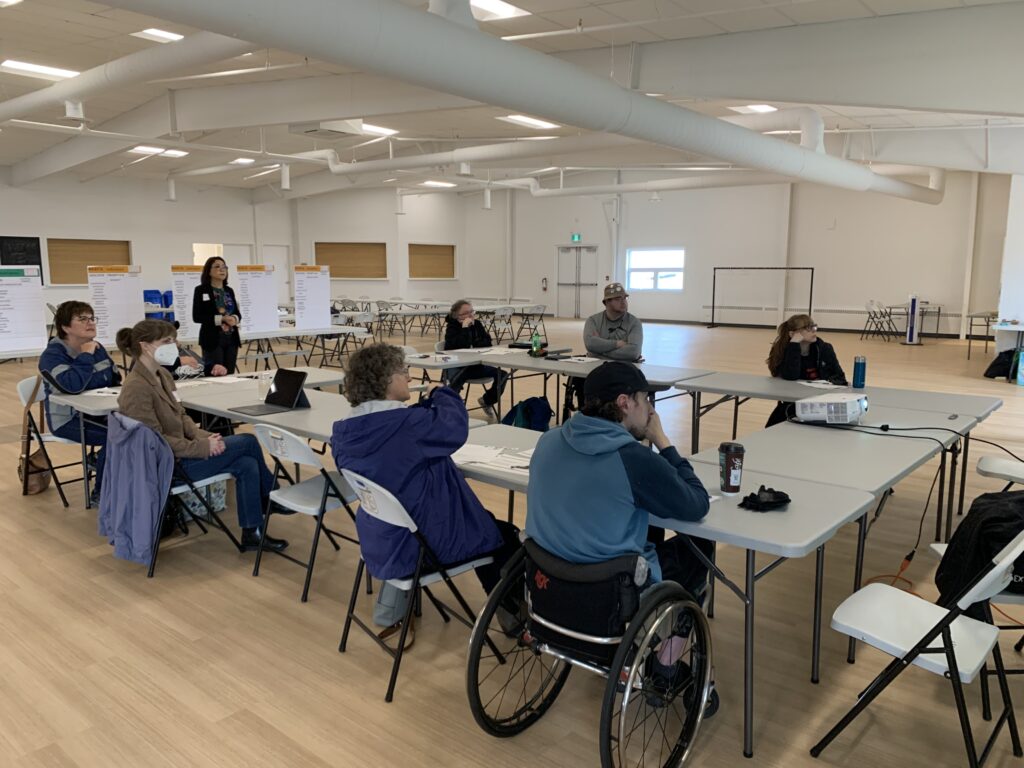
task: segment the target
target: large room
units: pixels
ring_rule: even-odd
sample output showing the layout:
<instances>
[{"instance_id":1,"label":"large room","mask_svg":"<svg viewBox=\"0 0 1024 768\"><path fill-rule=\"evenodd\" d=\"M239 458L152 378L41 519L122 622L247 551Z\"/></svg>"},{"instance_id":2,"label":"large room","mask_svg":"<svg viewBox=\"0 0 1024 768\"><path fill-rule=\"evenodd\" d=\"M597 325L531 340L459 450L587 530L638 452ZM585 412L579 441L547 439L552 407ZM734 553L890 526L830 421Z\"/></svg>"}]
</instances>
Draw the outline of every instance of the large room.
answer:
<instances>
[{"instance_id":1,"label":"large room","mask_svg":"<svg viewBox=\"0 0 1024 768\"><path fill-rule=\"evenodd\" d=\"M965 0L0 0L0 383L9 404L0 417L0 492L12 495L0 518L0 766L525 766L1013 766L1023 759L1013 706L1024 700L1024 579L1012 565L1024 546L1024 369L1024 98L1019 87L1024 1Z\"/></svg>"}]
</instances>

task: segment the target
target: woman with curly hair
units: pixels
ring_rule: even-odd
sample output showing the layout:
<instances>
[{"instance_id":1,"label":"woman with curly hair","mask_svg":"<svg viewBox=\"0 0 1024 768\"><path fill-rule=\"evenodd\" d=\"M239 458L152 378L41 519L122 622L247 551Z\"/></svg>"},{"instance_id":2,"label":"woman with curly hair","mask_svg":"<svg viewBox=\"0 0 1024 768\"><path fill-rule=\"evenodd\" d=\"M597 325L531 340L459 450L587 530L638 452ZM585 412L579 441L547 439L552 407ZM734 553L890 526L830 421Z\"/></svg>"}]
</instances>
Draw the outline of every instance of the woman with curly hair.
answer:
<instances>
[{"instance_id":1,"label":"woman with curly hair","mask_svg":"<svg viewBox=\"0 0 1024 768\"><path fill-rule=\"evenodd\" d=\"M410 375L402 349L386 344L373 344L360 349L351 356L344 384L345 394L353 407L350 417L334 424L331 449L337 466L355 472L383 486L399 499L442 564L460 562L488 553L494 554L494 564L476 569L483 588L490 591L500 579L500 567L518 547L518 530L513 525L496 520L482 505L450 458L466 441L468 434L468 413L457 393L446 387L435 388L425 400L408 407ZM419 544L410 532L372 518L359 509L356 520L362 556L371 575L382 581L408 577L415 572ZM383 639L398 632L410 594L382 583L374 613L374 622L387 628L379 634Z\"/></svg>"}]
</instances>

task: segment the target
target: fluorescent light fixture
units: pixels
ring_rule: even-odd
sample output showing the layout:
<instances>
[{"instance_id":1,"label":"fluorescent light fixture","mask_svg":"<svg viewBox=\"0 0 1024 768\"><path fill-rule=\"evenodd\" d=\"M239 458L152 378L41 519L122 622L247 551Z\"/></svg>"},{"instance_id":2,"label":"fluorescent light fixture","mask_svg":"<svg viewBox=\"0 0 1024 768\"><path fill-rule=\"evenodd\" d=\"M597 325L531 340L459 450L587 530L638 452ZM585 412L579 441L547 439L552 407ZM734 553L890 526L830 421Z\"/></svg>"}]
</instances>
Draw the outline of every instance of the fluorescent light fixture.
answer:
<instances>
[{"instance_id":1,"label":"fluorescent light fixture","mask_svg":"<svg viewBox=\"0 0 1024 768\"><path fill-rule=\"evenodd\" d=\"M166 43L178 41L184 38L183 35L155 28L150 28L137 32L131 33L132 36L160 43Z\"/></svg>"},{"instance_id":2,"label":"fluorescent light fixture","mask_svg":"<svg viewBox=\"0 0 1024 768\"><path fill-rule=\"evenodd\" d=\"M389 183L394 182L398 180L397 178L387 178L389 179L384 179L382 183Z\"/></svg>"},{"instance_id":3,"label":"fluorescent light fixture","mask_svg":"<svg viewBox=\"0 0 1024 768\"><path fill-rule=\"evenodd\" d=\"M269 166L257 173L244 177L243 181L244 180L249 180L264 176L275 172L280 168L280 164L275 164Z\"/></svg>"},{"instance_id":4,"label":"fluorescent light fixture","mask_svg":"<svg viewBox=\"0 0 1024 768\"><path fill-rule=\"evenodd\" d=\"M399 131L383 127L374 125L363 122L362 127L363 132L383 136L389 136L397 134Z\"/></svg>"},{"instance_id":5,"label":"fluorescent light fixture","mask_svg":"<svg viewBox=\"0 0 1024 768\"><path fill-rule=\"evenodd\" d=\"M247 165L251 165L255 163L255 158L241 157L230 161L230 164L243 166Z\"/></svg>"},{"instance_id":6,"label":"fluorescent light fixture","mask_svg":"<svg viewBox=\"0 0 1024 768\"><path fill-rule=\"evenodd\" d=\"M558 167L550 166L552 167L548 167L532 171L527 175L539 175L548 173L560 170Z\"/></svg>"},{"instance_id":7,"label":"fluorescent light fixture","mask_svg":"<svg viewBox=\"0 0 1024 768\"><path fill-rule=\"evenodd\" d=\"M440 181L430 180L426 180L428 181L421 182L421 186L436 188L450 188L458 186L453 183Z\"/></svg>"},{"instance_id":8,"label":"fluorescent light fixture","mask_svg":"<svg viewBox=\"0 0 1024 768\"><path fill-rule=\"evenodd\" d=\"M80 72L69 70L26 62L8 59L0 63L0 69L17 74L38 77L49 80L59 80L76 77Z\"/></svg>"},{"instance_id":9,"label":"fluorescent light fixture","mask_svg":"<svg viewBox=\"0 0 1024 768\"><path fill-rule=\"evenodd\" d=\"M532 15L527 11L500 0L470 0L470 4L475 12L473 15L479 20L488 21Z\"/></svg>"},{"instance_id":10,"label":"fluorescent light fixture","mask_svg":"<svg viewBox=\"0 0 1024 768\"><path fill-rule=\"evenodd\" d=\"M544 129L548 130L561 127L560 125L524 115L508 115L506 116L498 116L496 119L536 129Z\"/></svg>"},{"instance_id":11,"label":"fluorescent light fixture","mask_svg":"<svg viewBox=\"0 0 1024 768\"><path fill-rule=\"evenodd\" d=\"M14 5L19 3L23 0L0 0L0 8L2 8Z\"/></svg>"},{"instance_id":12,"label":"fluorescent light fixture","mask_svg":"<svg viewBox=\"0 0 1024 768\"><path fill-rule=\"evenodd\" d=\"M165 149L162 154L164 157L173 158L181 158L189 155L189 152L181 150L173 149Z\"/></svg>"},{"instance_id":13,"label":"fluorescent light fixture","mask_svg":"<svg viewBox=\"0 0 1024 768\"><path fill-rule=\"evenodd\" d=\"M656 98L664 97L666 95L663 93L657 93L652 92L648 93L645 93L646 96Z\"/></svg>"},{"instance_id":14,"label":"fluorescent light fixture","mask_svg":"<svg viewBox=\"0 0 1024 768\"><path fill-rule=\"evenodd\" d=\"M742 114L763 114L777 111L777 108L773 106L765 104L750 104L752 105L738 106L730 106L729 109Z\"/></svg>"},{"instance_id":15,"label":"fluorescent light fixture","mask_svg":"<svg viewBox=\"0 0 1024 768\"><path fill-rule=\"evenodd\" d=\"M144 155L158 155L163 153L164 149L161 147L143 145L139 145L127 151L130 153Z\"/></svg>"}]
</instances>

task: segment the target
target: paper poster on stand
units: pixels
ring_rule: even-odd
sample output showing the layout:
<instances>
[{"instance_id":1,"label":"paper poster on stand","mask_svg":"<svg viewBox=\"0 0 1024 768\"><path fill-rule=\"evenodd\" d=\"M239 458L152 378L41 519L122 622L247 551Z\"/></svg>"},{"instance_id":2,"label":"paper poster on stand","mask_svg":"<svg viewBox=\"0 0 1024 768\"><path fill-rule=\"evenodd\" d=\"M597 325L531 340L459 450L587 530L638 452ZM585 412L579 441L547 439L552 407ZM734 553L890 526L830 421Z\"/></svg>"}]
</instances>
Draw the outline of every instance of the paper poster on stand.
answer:
<instances>
[{"instance_id":1,"label":"paper poster on stand","mask_svg":"<svg viewBox=\"0 0 1024 768\"><path fill-rule=\"evenodd\" d=\"M277 309L277 291L276 276L273 265L243 265L236 266L236 280L235 291L242 314L241 333L244 339L246 333L256 333L279 330L279 319Z\"/></svg>"},{"instance_id":2,"label":"paper poster on stand","mask_svg":"<svg viewBox=\"0 0 1024 768\"><path fill-rule=\"evenodd\" d=\"M90 299L96 318L97 326L97 340L110 350L114 347L116 332L123 327L129 327L145 318L141 269L138 265L109 265L87 267Z\"/></svg>"},{"instance_id":3,"label":"paper poster on stand","mask_svg":"<svg viewBox=\"0 0 1024 768\"><path fill-rule=\"evenodd\" d=\"M199 333L199 326L192 322L193 302L195 288L200 284L203 267L197 264L171 265L172 290L175 318L179 323L178 339L187 342L197 342Z\"/></svg>"},{"instance_id":4,"label":"paper poster on stand","mask_svg":"<svg viewBox=\"0 0 1024 768\"><path fill-rule=\"evenodd\" d=\"M0 359L18 356L12 353L37 353L47 345L46 318L39 267L9 267L0 267Z\"/></svg>"},{"instance_id":5,"label":"paper poster on stand","mask_svg":"<svg viewBox=\"0 0 1024 768\"><path fill-rule=\"evenodd\" d=\"M294 269L294 295L295 325L297 329L321 329L330 327L331 323L330 306L331 302L330 293L331 288L329 266L297 265Z\"/></svg>"}]
</instances>

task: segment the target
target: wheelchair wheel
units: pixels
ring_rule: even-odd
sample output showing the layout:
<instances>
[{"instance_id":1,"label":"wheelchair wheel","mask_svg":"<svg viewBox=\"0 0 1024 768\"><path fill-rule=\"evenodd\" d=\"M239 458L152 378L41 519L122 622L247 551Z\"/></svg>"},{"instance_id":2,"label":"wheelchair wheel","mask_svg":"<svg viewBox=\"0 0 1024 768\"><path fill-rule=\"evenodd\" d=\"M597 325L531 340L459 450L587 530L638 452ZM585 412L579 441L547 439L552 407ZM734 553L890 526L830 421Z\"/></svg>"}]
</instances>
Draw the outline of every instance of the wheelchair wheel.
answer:
<instances>
[{"instance_id":1,"label":"wheelchair wheel","mask_svg":"<svg viewBox=\"0 0 1024 768\"><path fill-rule=\"evenodd\" d=\"M628 627L611 666L603 703L600 727L602 768L620 768L639 765L672 768L682 765L690 753L710 696L712 667L710 631L703 611L686 591L675 582L662 582L648 592Z\"/></svg>"},{"instance_id":2,"label":"wheelchair wheel","mask_svg":"<svg viewBox=\"0 0 1024 768\"><path fill-rule=\"evenodd\" d=\"M524 600L525 554L521 549L507 564L504 575L479 614L471 636L467 666L467 692L472 714L482 729L493 736L504 737L516 735L534 723L546 712L560 692L571 670L571 665L562 660L538 651L526 625Z\"/></svg>"}]
</instances>

